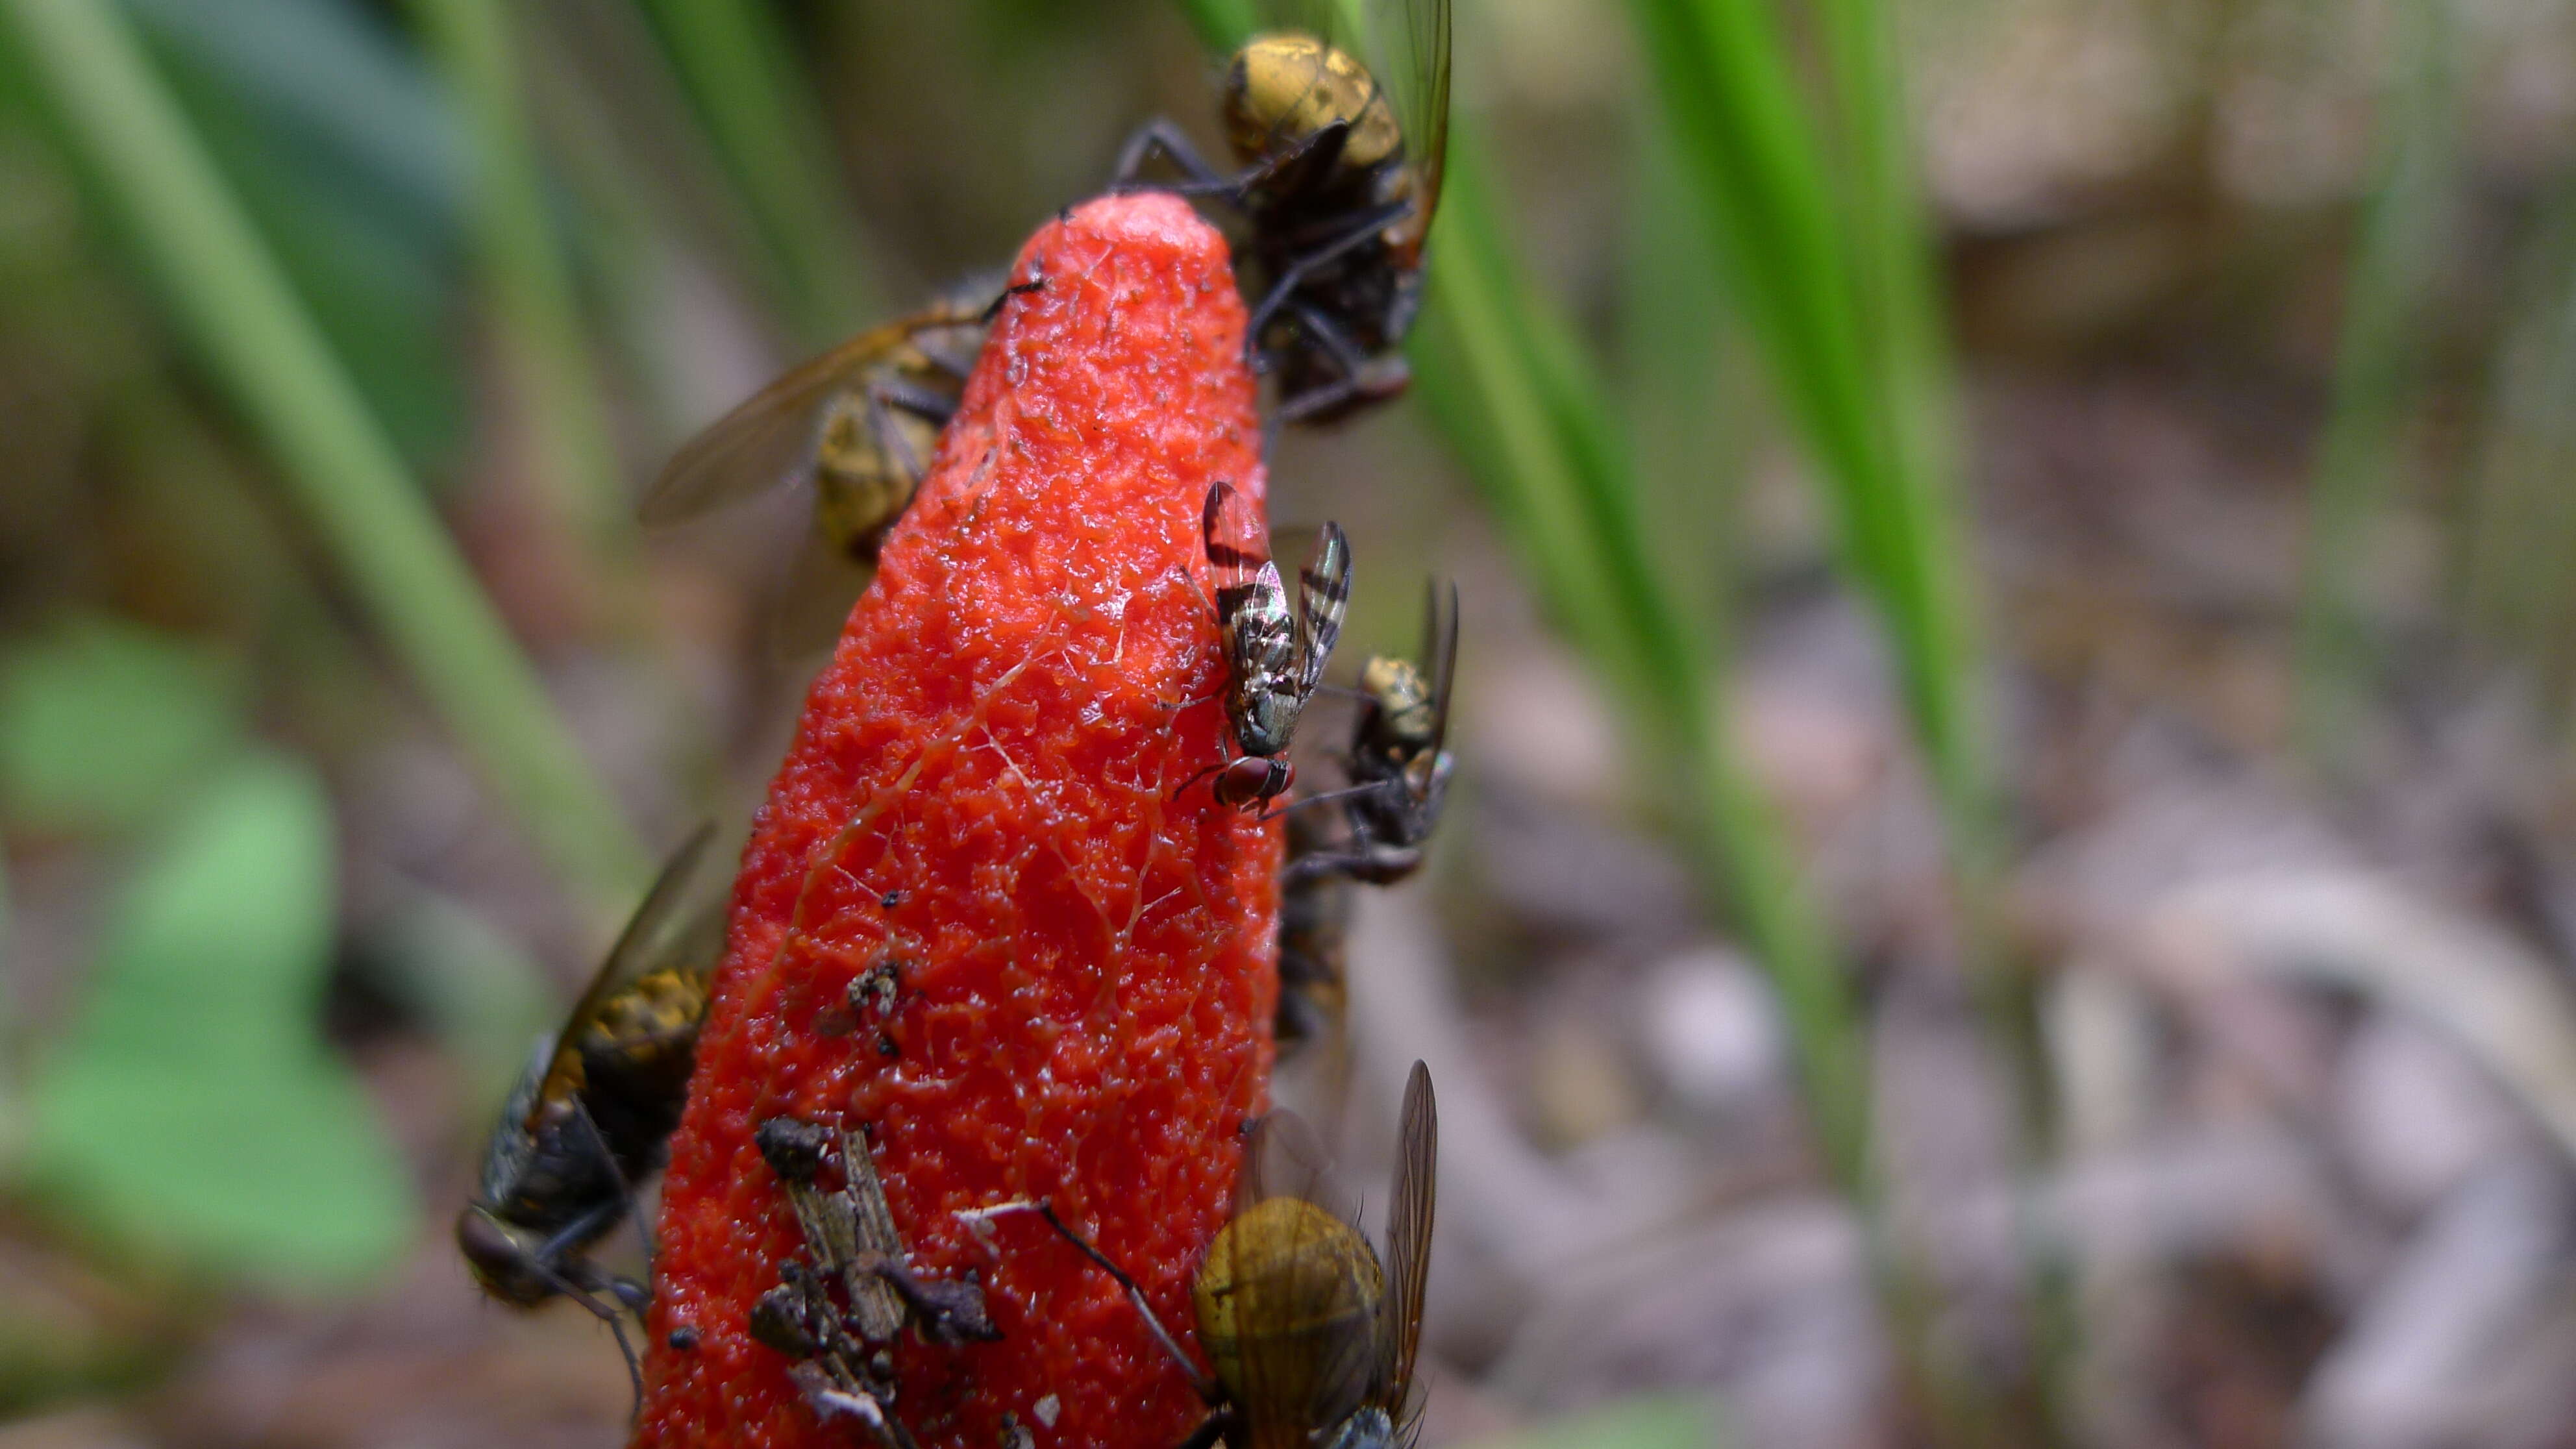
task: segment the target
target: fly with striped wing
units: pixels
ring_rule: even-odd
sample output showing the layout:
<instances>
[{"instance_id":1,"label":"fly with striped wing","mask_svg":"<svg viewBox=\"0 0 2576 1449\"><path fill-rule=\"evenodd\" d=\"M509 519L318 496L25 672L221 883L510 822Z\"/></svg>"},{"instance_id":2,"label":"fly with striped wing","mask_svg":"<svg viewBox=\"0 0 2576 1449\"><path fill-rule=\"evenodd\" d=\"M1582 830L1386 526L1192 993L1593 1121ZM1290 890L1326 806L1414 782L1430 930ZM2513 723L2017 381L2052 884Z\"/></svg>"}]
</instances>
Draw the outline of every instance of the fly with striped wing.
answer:
<instances>
[{"instance_id":1,"label":"fly with striped wing","mask_svg":"<svg viewBox=\"0 0 2576 1449\"><path fill-rule=\"evenodd\" d=\"M1285 756L1298 719L1317 688L1344 621L1350 591L1351 557L1347 539L1337 524L1327 522L1320 531L1315 552L1300 572L1298 600L1292 615L1281 576L1267 549L1258 517L1248 499L1224 480L1211 485L1203 511L1202 528L1207 558L1216 581L1215 604L1229 676L1224 702L1239 755L1212 768L1214 795L1222 805L1260 809L1287 792L1294 782L1294 766Z\"/></svg>"}]
</instances>

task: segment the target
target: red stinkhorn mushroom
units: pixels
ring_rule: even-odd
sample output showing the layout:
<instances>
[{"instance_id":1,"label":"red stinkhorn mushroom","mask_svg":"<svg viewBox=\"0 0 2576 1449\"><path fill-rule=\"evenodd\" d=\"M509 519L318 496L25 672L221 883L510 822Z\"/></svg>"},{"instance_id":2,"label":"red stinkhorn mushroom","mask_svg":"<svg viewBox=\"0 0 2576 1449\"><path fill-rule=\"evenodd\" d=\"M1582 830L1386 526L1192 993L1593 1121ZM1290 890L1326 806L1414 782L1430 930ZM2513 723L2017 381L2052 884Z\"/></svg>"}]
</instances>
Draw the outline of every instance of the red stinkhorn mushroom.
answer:
<instances>
[{"instance_id":1,"label":"red stinkhorn mushroom","mask_svg":"<svg viewBox=\"0 0 2576 1449\"><path fill-rule=\"evenodd\" d=\"M1043 1198L1139 1279L1166 1322L1189 1323L1189 1274L1229 1212L1245 1120L1264 1110L1271 1053L1279 832L1183 783L1225 756L1222 670L1199 523L1213 481L1263 496L1253 381L1242 361L1244 319L1223 240L1176 198L1142 195L1092 201L1036 235L1011 274L1044 286L1008 300L911 509L884 545L880 575L852 614L754 829L737 885L729 940L663 1192L647 1393L635 1443L792 1446L864 1443L855 1424L820 1422L789 1381L789 1357L748 1337L745 1316L803 1244L778 1179L754 1147L755 1128L779 1114L864 1130L913 1268L932 1277L978 1273L1000 1341L952 1348L906 1339L894 1350L899 1414L926 1448L998 1449L1025 1429L1039 1449L1129 1449L1179 1441L1203 1410L1117 1287L1031 1214L971 1221L960 1212Z\"/></svg>"}]
</instances>

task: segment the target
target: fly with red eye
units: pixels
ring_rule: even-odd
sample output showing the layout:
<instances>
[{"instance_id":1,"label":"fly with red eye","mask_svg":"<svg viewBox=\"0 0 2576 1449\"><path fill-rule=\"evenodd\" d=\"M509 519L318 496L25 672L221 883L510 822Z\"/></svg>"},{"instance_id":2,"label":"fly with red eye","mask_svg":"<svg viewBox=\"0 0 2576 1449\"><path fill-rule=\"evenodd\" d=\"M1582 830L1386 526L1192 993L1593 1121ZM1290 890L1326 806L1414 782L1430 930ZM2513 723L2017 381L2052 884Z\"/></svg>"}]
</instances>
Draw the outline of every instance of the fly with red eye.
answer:
<instances>
[{"instance_id":1,"label":"fly with red eye","mask_svg":"<svg viewBox=\"0 0 2576 1449\"><path fill-rule=\"evenodd\" d=\"M1224 701L1239 755L1202 773L1215 775L1211 790L1221 805L1260 809L1289 790L1294 780L1294 766L1285 756L1298 719L1317 687L1342 628L1350 591L1351 560L1347 539L1337 524L1328 522L1320 529L1315 552L1301 571L1297 606L1292 616L1282 578L1263 541L1260 522L1249 501L1228 482L1218 480L1208 491L1202 521L1205 552L1216 582L1215 604L1229 676Z\"/></svg>"}]
</instances>

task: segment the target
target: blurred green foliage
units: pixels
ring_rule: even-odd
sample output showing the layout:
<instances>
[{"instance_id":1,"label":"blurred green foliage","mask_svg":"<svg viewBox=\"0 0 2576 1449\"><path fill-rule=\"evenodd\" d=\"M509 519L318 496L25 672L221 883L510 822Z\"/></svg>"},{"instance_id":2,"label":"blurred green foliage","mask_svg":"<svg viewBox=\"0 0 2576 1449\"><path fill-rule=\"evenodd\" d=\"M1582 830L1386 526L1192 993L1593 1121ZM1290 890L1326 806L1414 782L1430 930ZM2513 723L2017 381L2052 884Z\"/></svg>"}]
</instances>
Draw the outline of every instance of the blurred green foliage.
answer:
<instances>
[{"instance_id":1,"label":"blurred green foliage","mask_svg":"<svg viewBox=\"0 0 2576 1449\"><path fill-rule=\"evenodd\" d=\"M107 834L139 825L185 801L209 767L237 748L246 728L244 675L201 647L109 617L74 617L58 621L51 631L0 650L0 818L16 829Z\"/></svg>"},{"instance_id":2,"label":"blurred green foliage","mask_svg":"<svg viewBox=\"0 0 2576 1449\"><path fill-rule=\"evenodd\" d=\"M134 8L191 123L281 263L294 290L407 460L435 480L454 464L464 421L464 379L449 338L461 278L466 150L450 112L415 52L365 10L327 0L245 0L218 8L181 0L148 0Z\"/></svg>"},{"instance_id":3,"label":"blurred green foliage","mask_svg":"<svg viewBox=\"0 0 2576 1449\"><path fill-rule=\"evenodd\" d=\"M113 200L137 253L210 370L280 457L291 496L334 553L342 575L527 832L574 884L602 903L643 872L640 851L492 605L428 506L330 344L298 299L280 258L267 246L116 9L57 0L14 0L4 9L94 184Z\"/></svg>"},{"instance_id":4,"label":"blurred green foliage","mask_svg":"<svg viewBox=\"0 0 2576 1449\"><path fill-rule=\"evenodd\" d=\"M328 799L310 768L266 750L240 753L174 811L117 902L81 1007L38 1066L28 1095L24 1179L88 1235L199 1269L248 1274L281 1286L321 1288L379 1270L413 1238L416 1212L407 1175L356 1079L317 1036L318 1006L332 950L336 870Z\"/></svg>"}]
</instances>

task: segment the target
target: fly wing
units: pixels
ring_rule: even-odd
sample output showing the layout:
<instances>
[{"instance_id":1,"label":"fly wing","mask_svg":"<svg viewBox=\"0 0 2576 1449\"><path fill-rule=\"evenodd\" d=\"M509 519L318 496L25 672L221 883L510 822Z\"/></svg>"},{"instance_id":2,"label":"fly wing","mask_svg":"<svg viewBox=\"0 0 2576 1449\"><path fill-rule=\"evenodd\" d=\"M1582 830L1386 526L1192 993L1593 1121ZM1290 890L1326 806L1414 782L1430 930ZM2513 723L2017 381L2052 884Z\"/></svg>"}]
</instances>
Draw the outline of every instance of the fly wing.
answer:
<instances>
[{"instance_id":1,"label":"fly wing","mask_svg":"<svg viewBox=\"0 0 2576 1449\"><path fill-rule=\"evenodd\" d=\"M1401 1424L1415 1368L1421 1332L1429 1254L1435 1212L1437 1141L1436 1103L1427 1067L1418 1060L1411 1070L1401 1110L1394 1194L1388 1218L1388 1286L1383 1323L1385 1371L1378 1388L1389 1416Z\"/></svg>"},{"instance_id":2,"label":"fly wing","mask_svg":"<svg viewBox=\"0 0 2576 1449\"><path fill-rule=\"evenodd\" d=\"M1297 1197L1330 1208L1338 1206L1331 1198L1329 1158L1320 1140L1305 1120L1292 1111L1277 1108L1257 1120L1249 1131L1233 1209L1238 1215L1272 1197Z\"/></svg>"},{"instance_id":3,"label":"fly wing","mask_svg":"<svg viewBox=\"0 0 2576 1449\"><path fill-rule=\"evenodd\" d=\"M1433 726L1428 754L1436 762L1443 750L1451 712L1457 654L1460 611L1456 585L1452 580L1447 589L1447 606L1445 617L1440 608L1440 593L1436 585L1426 585L1426 658L1435 671L1433 679Z\"/></svg>"},{"instance_id":4,"label":"fly wing","mask_svg":"<svg viewBox=\"0 0 2576 1449\"><path fill-rule=\"evenodd\" d=\"M854 605L875 575L875 567L855 560L820 530L807 529L774 599L763 611L769 658L778 665L810 673L815 656L828 654L842 634Z\"/></svg>"},{"instance_id":5,"label":"fly wing","mask_svg":"<svg viewBox=\"0 0 2576 1449\"><path fill-rule=\"evenodd\" d=\"M794 481L815 450L822 409L833 397L864 384L869 369L894 355L924 332L973 325L977 313L956 303L943 303L865 331L783 374L685 443L666 465L644 496L638 514L648 527L676 523Z\"/></svg>"},{"instance_id":6,"label":"fly wing","mask_svg":"<svg viewBox=\"0 0 2576 1449\"><path fill-rule=\"evenodd\" d=\"M1262 520L1249 498L1223 479L1211 484L1203 509L1202 530L1205 553L1220 593L1247 587L1270 560Z\"/></svg>"},{"instance_id":7,"label":"fly wing","mask_svg":"<svg viewBox=\"0 0 2576 1449\"><path fill-rule=\"evenodd\" d=\"M1405 142L1407 158L1417 170L1420 204L1427 233L1429 218L1436 213L1444 172L1450 108L1451 56L1451 0L1367 0L1371 69L1381 88L1389 92Z\"/></svg>"},{"instance_id":8,"label":"fly wing","mask_svg":"<svg viewBox=\"0 0 2576 1449\"><path fill-rule=\"evenodd\" d=\"M535 1129L539 1112L574 1089L574 1077L582 1061L578 1045L584 1029L619 992L653 970L679 966L701 979L714 971L713 951L703 961L681 958L680 951L698 949L705 941L700 918L689 918L689 929L673 930L690 898L689 886L715 832L713 821L700 825L668 859L554 1039L554 1058L523 1119L530 1131Z\"/></svg>"},{"instance_id":9,"label":"fly wing","mask_svg":"<svg viewBox=\"0 0 2576 1449\"><path fill-rule=\"evenodd\" d=\"M1350 589L1351 559L1347 539L1337 524L1328 521L1320 532L1316 551L1301 571L1296 648L1296 673L1300 694L1311 693L1321 679L1330 653L1338 640L1346 614Z\"/></svg>"},{"instance_id":10,"label":"fly wing","mask_svg":"<svg viewBox=\"0 0 2576 1449\"><path fill-rule=\"evenodd\" d=\"M1254 1127L1238 1189L1237 1219L1263 1201L1300 1198L1305 1207L1269 1218L1260 1242L1241 1245L1227 1275L1234 1285L1240 1381L1235 1387L1249 1447L1311 1446L1367 1399L1379 1358L1375 1315L1356 1310L1355 1300L1374 1303L1382 1293L1382 1273L1365 1237L1351 1226L1354 1214L1332 1194L1324 1154L1311 1129L1291 1112L1272 1112Z\"/></svg>"}]
</instances>

